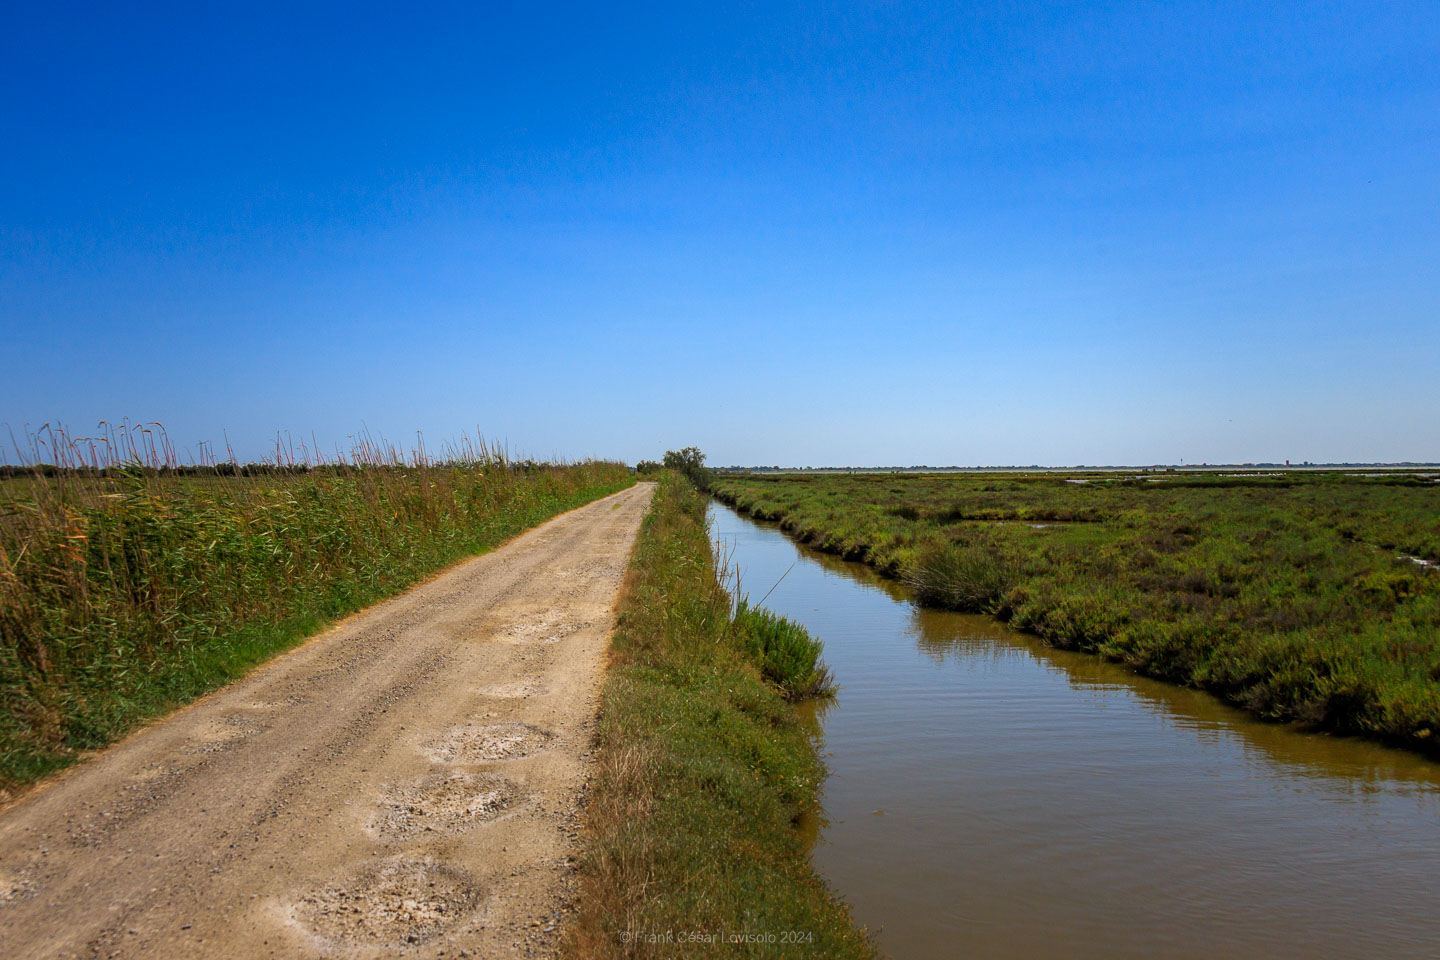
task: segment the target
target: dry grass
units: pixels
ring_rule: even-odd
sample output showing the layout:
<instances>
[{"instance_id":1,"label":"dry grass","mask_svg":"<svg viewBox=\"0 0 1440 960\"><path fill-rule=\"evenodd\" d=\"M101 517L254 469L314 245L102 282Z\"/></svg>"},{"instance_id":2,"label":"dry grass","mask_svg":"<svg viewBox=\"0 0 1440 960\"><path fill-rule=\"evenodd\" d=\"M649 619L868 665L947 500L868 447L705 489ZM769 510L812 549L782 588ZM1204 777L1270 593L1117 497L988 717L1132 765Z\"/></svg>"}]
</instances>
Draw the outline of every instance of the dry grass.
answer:
<instances>
[{"instance_id":1,"label":"dry grass","mask_svg":"<svg viewBox=\"0 0 1440 960\"><path fill-rule=\"evenodd\" d=\"M0 513L0 782L23 783L115 738L137 722L226 682L329 621L397 592L450 563L480 552L557 513L633 483L629 470L615 463L545 464L511 462L500 449L464 442L433 459L419 443L408 453L363 438L346 456L320 461L309 452L279 448L276 462L246 465L208 462L181 467L157 424L83 442L55 430L31 438L29 455L51 457L8 479Z\"/></svg>"}]
</instances>

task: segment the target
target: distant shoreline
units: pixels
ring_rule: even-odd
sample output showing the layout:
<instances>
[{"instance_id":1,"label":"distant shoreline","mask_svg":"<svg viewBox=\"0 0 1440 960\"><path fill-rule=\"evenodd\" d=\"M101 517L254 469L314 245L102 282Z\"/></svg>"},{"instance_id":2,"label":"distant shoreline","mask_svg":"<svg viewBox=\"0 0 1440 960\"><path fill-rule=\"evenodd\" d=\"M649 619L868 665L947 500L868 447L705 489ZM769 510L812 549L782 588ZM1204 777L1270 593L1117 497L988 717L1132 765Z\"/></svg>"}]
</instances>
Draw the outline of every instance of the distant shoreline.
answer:
<instances>
[{"instance_id":1,"label":"distant shoreline","mask_svg":"<svg viewBox=\"0 0 1440 960\"><path fill-rule=\"evenodd\" d=\"M1181 465L1046 466L924 466L818 467L728 466L712 468L717 473L759 473L782 474L809 473L874 474L904 473L949 474L1000 473L1084 473L1091 474L1124 473L1205 473L1225 472L1268 473L1328 472L1362 470L1389 473L1405 473L1421 471L1440 471L1440 462L1401 462L1397 463L1323 463L1288 464L1260 463Z\"/></svg>"}]
</instances>

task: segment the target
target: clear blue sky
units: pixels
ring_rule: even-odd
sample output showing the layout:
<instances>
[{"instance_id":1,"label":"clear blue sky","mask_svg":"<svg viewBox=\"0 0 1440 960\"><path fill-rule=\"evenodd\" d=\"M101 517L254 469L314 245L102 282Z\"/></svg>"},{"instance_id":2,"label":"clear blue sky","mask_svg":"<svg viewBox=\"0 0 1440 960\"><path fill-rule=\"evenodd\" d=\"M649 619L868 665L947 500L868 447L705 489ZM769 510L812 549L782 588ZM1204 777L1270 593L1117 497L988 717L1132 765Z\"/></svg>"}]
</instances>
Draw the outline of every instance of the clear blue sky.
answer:
<instances>
[{"instance_id":1,"label":"clear blue sky","mask_svg":"<svg viewBox=\"0 0 1440 960\"><path fill-rule=\"evenodd\" d=\"M1440 2L1117 3L504 5L11 4L0 39L0 320L5 346L0 422L66 421L81 433L101 418L161 419L182 446L228 433L242 455L261 456L277 429L340 441L362 424L400 439L422 429L432 442L477 427L522 454L640 458L694 442L719 463L858 464L1440 459Z\"/></svg>"}]
</instances>

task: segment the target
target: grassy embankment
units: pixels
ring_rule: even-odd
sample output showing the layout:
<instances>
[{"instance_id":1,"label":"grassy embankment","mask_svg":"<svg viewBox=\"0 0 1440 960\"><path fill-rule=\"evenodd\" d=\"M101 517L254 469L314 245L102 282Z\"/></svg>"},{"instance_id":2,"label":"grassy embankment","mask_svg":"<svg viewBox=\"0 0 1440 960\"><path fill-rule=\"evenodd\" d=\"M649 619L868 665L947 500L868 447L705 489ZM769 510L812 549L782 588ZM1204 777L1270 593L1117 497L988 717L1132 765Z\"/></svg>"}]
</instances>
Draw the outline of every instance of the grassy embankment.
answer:
<instances>
[{"instance_id":1,"label":"grassy embankment","mask_svg":"<svg viewBox=\"0 0 1440 960\"><path fill-rule=\"evenodd\" d=\"M812 869L795 819L814 804L823 775L813 725L791 701L831 690L816 641L795 624L733 600L716 565L704 517L705 500L685 478L665 473L635 546L621 604L601 710L600 757L593 786L579 915L567 935L566 952L573 957L687 957L716 950L723 956L874 957L872 946Z\"/></svg>"},{"instance_id":2,"label":"grassy embankment","mask_svg":"<svg viewBox=\"0 0 1440 960\"><path fill-rule=\"evenodd\" d=\"M1440 561L1440 485L1420 477L1352 477L1335 474L1268 477L1205 477L1180 474L1157 482L1122 478L1073 483L1061 477L1008 475L732 476L715 478L714 492L741 511L779 523L803 543L872 565L913 585L921 603L994 614L1056 646L1096 652L1168 681L1210 689L1266 718L1300 721L1327 730L1381 737L1435 756L1440 747L1440 569L1422 566L1401 555Z\"/></svg>"},{"instance_id":3,"label":"grassy embankment","mask_svg":"<svg viewBox=\"0 0 1440 960\"><path fill-rule=\"evenodd\" d=\"M137 724L218 687L347 614L400 591L455 561L484 551L558 513L631 485L633 479L625 465L595 462L573 465L513 464L496 452L484 450L444 463L374 456L364 465L292 468L161 470L136 466L87 472L39 471L5 480L0 493L0 792L25 784L124 734Z\"/></svg>"}]
</instances>

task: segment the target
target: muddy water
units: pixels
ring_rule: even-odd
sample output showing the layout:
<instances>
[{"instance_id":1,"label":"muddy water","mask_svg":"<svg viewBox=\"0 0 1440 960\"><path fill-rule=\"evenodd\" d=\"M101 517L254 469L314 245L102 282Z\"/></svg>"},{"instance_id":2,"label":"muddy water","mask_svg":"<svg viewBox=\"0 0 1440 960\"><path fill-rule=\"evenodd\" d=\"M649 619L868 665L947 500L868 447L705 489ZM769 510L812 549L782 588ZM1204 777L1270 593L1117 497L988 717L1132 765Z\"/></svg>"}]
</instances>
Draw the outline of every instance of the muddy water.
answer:
<instances>
[{"instance_id":1,"label":"muddy water","mask_svg":"<svg viewBox=\"0 0 1440 960\"><path fill-rule=\"evenodd\" d=\"M842 694L821 717L829 773L814 860L894 958L1173 957L1440 957L1440 765L1379 746L1257 723L1209 696L1140 678L1091 656L1054 651L982 617L918 610L897 586L865 568L799 548L780 533L714 505L715 536L726 542L751 597L759 598L794 565L764 604L803 623L823 639Z\"/></svg>"}]
</instances>

